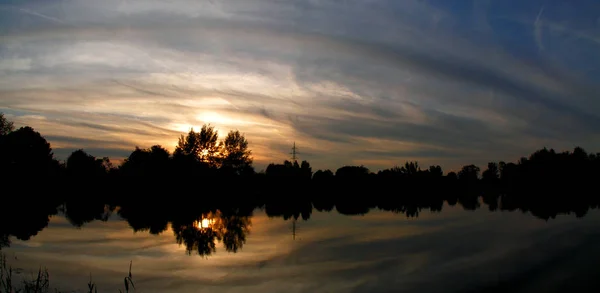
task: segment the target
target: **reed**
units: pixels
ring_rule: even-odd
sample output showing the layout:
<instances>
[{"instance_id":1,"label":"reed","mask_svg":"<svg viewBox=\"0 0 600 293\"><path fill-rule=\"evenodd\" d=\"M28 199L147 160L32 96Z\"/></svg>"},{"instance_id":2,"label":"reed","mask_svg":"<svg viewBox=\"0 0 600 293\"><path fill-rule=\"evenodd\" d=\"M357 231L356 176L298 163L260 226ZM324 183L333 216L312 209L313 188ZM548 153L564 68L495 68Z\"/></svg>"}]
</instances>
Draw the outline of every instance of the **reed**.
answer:
<instances>
[{"instance_id":1,"label":"reed","mask_svg":"<svg viewBox=\"0 0 600 293\"><path fill-rule=\"evenodd\" d=\"M50 276L47 269L44 267L39 267L37 274L32 274L30 278L24 278L20 281L16 281L16 275L21 274L21 270L12 268L14 267L8 265L6 254L0 251L0 293L48 293L52 292L57 293L62 293L58 289L50 287ZM130 263L128 274L124 278L124 290L119 289L119 293L124 293L135 292L135 286L132 274L132 260ZM95 282L93 280L90 272L90 279L87 285L88 289L87 293L98 293L98 288Z\"/></svg>"}]
</instances>

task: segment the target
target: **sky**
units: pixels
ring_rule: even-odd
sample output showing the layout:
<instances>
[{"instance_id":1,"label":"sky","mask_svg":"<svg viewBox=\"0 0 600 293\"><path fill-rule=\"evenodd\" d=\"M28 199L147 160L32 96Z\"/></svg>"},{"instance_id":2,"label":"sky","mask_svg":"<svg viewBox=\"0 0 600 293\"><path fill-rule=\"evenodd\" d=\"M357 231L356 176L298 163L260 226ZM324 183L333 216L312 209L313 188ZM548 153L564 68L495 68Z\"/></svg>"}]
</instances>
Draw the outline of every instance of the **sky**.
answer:
<instances>
[{"instance_id":1,"label":"sky","mask_svg":"<svg viewBox=\"0 0 600 293\"><path fill-rule=\"evenodd\" d=\"M51 143L57 157L64 160L73 150L81 148L98 157L107 156L117 161L127 156L136 146L144 148L159 144L172 151L180 134L210 122L223 137L229 130L240 130L248 138L258 171L270 163L289 159L292 145L296 142L301 160L308 160L315 169L333 169L346 165L365 165L374 171L417 160L422 166L439 165L448 171L473 163L484 167L488 161L514 161L543 147L571 151L576 145L593 152L600 151L600 101L596 98L600 90L600 3L592 0L569 1L547 0L450 1L440 0L152 0L67 0L5 1L0 1L0 110L18 126L30 125Z\"/></svg>"}]
</instances>

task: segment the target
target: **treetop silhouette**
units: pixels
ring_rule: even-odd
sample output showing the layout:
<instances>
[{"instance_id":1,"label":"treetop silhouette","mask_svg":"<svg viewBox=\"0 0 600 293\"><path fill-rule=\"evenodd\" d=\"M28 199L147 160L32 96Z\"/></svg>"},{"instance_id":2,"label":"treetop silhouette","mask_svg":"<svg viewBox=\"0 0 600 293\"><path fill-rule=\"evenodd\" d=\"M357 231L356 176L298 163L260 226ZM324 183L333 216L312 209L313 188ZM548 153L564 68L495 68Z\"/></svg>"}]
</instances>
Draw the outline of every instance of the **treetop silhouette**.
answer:
<instances>
[{"instance_id":1,"label":"treetop silhouette","mask_svg":"<svg viewBox=\"0 0 600 293\"><path fill-rule=\"evenodd\" d=\"M118 178L131 178L158 177L164 179L151 181L153 188L161 184L170 185L168 177L189 177L193 182L207 176L214 179L225 178L232 180L236 178L246 178L242 185L232 184L239 181L230 181L228 188L239 191L240 185L258 190L269 189L271 184L280 184L282 179L308 186L314 183L330 191L343 189L343 185L362 186L367 190L402 187L403 192L410 193L454 188L458 186L467 187L468 192L477 194L484 190L506 195L532 196L566 187L573 192L593 187L592 182L600 176L600 155L587 153L582 147L575 147L572 152L557 152L552 149L543 148L514 163L498 162L489 162L486 169L481 172L480 168L472 164L466 165L457 172L450 172L444 176L442 168L436 164L423 169L418 162L410 162L374 173L364 166L344 166L333 172L329 170L313 170L308 161L285 161L280 164L272 163L268 165L264 174L254 173L252 153L248 140L239 130L231 130L220 141L215 127L206 123L198 132L193 129L181 136L173 153L158 144L146 149L136 147L120 166L113 166L108 158L97 158L81 149L74 151L63 164L55 159L50 144L31 127L24 127L14 130L13 124L2 115L0 121L3 128L0 138L0 171L4 177L24 177L28 176L93 178L104 175L107 180L119 180L119 184L132 185L128 190L138 192L148 184L141 181L126 181ZM301 185L296 185L292 193L303 193ZM343 192L356 192L360 189L347 189ZM534 195L523 195L528 192Z\"/></svg>"},{"instance_id":2,"label":"treetop silhouette","mask_svg":"<svg viewBox=\"0 0 600 293\"><path fill-rule=\"evenodd\" d=\"M10 121L9 121L5 118L4 113L0 112L0 136L6 135L13 131L14 131L14 123Z\"/></svg>"}]
</instances>

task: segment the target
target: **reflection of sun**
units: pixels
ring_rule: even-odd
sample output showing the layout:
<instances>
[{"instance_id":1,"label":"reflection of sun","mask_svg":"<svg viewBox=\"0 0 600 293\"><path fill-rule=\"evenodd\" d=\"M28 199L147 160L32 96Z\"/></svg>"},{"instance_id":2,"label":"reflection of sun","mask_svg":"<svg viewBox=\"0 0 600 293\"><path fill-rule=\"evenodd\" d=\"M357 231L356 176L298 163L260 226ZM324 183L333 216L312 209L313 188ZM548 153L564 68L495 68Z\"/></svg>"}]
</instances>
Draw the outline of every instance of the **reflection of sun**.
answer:
<instances>
[{"instance_id":1,"label":"reflection of sun","mask_svg":"<svg viewBox=\"0 0 600 293\"><path fill-rule=\"evenodd\" d=\"M214 223L214 219L202 218L204 219L195 222L194 225L199 229L203 229L211 227Z\"/></svg>"},{"instance_id":2,"label":"reflection of sun","mask_svg":"<svg viewBox=\"0 0 600 293\"><path fill-rule=\"evenodd\" d=\"M211 212L204 214L197 220L192 224L198 229L205 229L209 228L215 230L215 229L219 229L220 224L221 224L219 220L220 218L220 211L217 210L216 212Z\"/></svg>"}]
</instances>

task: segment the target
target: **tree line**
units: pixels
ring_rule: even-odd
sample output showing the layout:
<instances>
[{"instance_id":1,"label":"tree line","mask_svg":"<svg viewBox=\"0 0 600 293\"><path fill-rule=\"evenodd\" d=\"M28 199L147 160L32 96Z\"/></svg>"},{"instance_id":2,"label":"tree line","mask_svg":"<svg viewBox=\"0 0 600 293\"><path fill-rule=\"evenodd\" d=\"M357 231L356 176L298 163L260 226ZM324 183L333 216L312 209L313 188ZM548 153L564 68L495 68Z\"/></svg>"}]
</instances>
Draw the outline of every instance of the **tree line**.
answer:
<instances>
[{"instance_id":1,"label":"tree line","mask_svg":"<svg viewBox=\"0 0 600 293\"><path fill-rule=\"evenodd\" d=\"M321 193L334 192L341 194L379 192L399 194L406 196L429 195L452 190L465 194L493 194L495 198L501 195L537 196L553 194L563 190L590 196L589 190L596 190L594 182L600 175L600 154L588 153L578 146L572 151L558 152L552 149L543 148L515 162L489 162L483 172L478 166L471 164L463 166L458 172L449 172L445 174L440 166L421 167L418 162L410 162L374 173L364 166L342 166L334 172L330 170L318 170L314 173L309 162L287 161L269 164L264 172L255 172L253 165L252 152L244 135L236 130L229 131L221 141L218 132L212 125L205 125L198 131L191 130L186 134L180 136L176 148L172 153L158 144L147 149L136 147L120 166L114 166L108 158L97 158L80 149L75 151L63 162L58 161L54 156L50 145L40 133L27 125L15 130L14 125L0 113L0 171L3 178L13 177L38 178L73 178L79 181L103 179L114 179L125 187L121 190L128 192L154 191L158 187L173 185L173 180L192 179L198 181L226 178L230 182L239 182L228 187L229 192L266 196L273 194ZM182 183L179 187L183 193L187 187ZM158 178L150 181L143 178Z\"/></svg>"},{"instance_id":2,"label":"tree line","mask_svg":"<svg viewBox=\"0 0 600 293\"><path fill-rule=\"evenodd\" d=\"M147 149L136 147L120 166L114 166L108 157L98 158L81 149L73 151L63 163L57 160L54 155L51 146L42 135L31 127L27 126L15 130L13 122L9 121L0 112L0 164L4 174L23 176L50 176L61 175L81 177L91 177L111 175L136 176L157 176L178 175L182 176L197 175L250 175L255 173L252 165L253 159L246 137L237 130L232 130L219 142L219 132L212 125L203 125L200 131L191 130L185 135L181 135L175 149L172 153L160 145L155 145Z\"/></svg>"}]
</instances>

